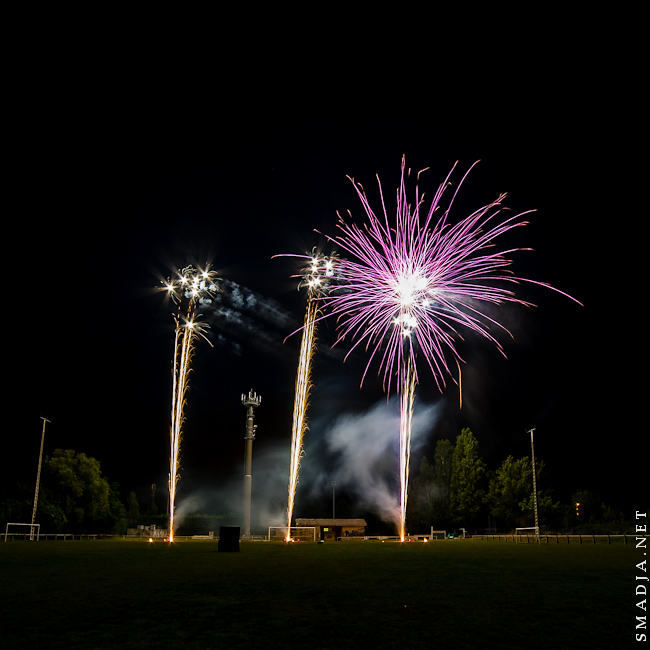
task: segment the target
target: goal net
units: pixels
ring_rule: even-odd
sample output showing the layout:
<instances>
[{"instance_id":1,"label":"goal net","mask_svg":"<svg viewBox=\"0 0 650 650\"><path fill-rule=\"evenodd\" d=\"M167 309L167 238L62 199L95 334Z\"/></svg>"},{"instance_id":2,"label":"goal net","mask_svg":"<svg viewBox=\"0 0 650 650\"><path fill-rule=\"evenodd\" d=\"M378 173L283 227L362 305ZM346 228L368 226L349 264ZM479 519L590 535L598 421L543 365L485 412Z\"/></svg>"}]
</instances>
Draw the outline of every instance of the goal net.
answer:
<instances>
[{"instance_id":1,"label":"goal net","mask_svg":"<svg viewBox=\"0 0 650 650\"><path fill-rule=\"evenodd\" d=\"M306 541L313 542L316 538L316 527L289 527L289 539L287 539L287 526L278 527L269 527L269 535L268 539L271 541L292 541L290 542Z\"/></svg>"},{"instance_id":2,"label":"goal net","mask_svg":"<svg viewBox=\"0 0 650 650\"><path fill-rule=\"evenodd\" d=\"M33 540L36 533L36 541L39 541L40 535L40 524L18 523L7 523L5 530L5 538L4 540L6 543L9 532L9 526L18 526L29 527L29 530L24 530L26 531L20 533L24 535L24 536L29 535L29 539ZM12 539L14 534L17 534L12 532Z\"/></svg>"}]
</instances>

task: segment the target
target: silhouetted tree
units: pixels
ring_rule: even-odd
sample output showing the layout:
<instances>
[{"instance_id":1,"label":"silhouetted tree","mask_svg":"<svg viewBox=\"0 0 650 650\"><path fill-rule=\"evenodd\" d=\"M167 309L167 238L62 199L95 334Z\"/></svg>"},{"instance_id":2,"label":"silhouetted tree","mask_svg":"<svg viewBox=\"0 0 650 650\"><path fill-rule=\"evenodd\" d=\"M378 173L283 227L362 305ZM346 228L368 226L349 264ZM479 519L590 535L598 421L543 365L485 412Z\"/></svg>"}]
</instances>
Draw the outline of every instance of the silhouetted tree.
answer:
<instances>
[{"instance_id":1,"label":"silhouetted tree","mask_svg":"<svg viewBox=\"0 0 650 650\"><path fill-rule=\"evenodd\" d=\"M131 491L127 497L126 506L126 513L128 521L129 527L135 527L138 523L141 516L140 506L135 492Z\"/></svg>"},{"instance_id":2,"label":"silhouetted tree","mask_svg":"<svg viewBox=\"0 0 650 650\"><path fill-rule=\"evenodd\" d=\"M469 428L463 428L457 439L453 453L452 464L450 504L453 516L466 527L477 517L482 505L485 493L483 485L486 473L486 466L478 452L478 442Z\"/></svg>"},{"instance_id":3,"label":"silhouetted tree","mask_svg":"<svg viewBox=\"0 0 650 650\"><path fill-rule=\"evenodd\" d=\"M407 528L410 533L420 533L425 532L430 528L433 518L435 494L437 487L435 483L434 467L429 462L427 458L423 457L420 463L419 475L410 482L407 509Z\"/></svg>"},{"instance_id":4,"label":"silhouetted tree","mask_svg":"<svg viewBox=\"0 0 650 650\"><path fill-rule=\"evenodd\" d=\"M528 456L516 460L510 455L505 459L489 481L489 487L485 500L489 507L491 515L508 527L514 527L516 518L524 514L520 505L528 496L532 496L533 488L533 477L531 460Z\"/></svg>"},{"instance_id":5,"label":"silhouetted tree","mask_svg":"<svg viewBox=\"0 0 650 650\"><path fill-rule=\"evenodd\" d=\"M558 531L562 530L562 522L565 510L559 502L554 502L549 491L538 492L537 504L540 529L548 531ZM534 498L532 492L519 504L522 512L528 519L527 525L533 525L534 521Z\"/></svg>"},{"instance_id":6,"label":"silhouetted tree","mask_svg":"<svg viewBox=\"0 0 650 650\"><path fill-rule=\"evenodd\" d=\"M434 498L432 522L437 528L444 529L450 527L452 520L450 503L451 495L451 482L453 463L454 445L452 445L448 439L442 439L437 442L434 454L434 470L435 484L437 488Z\"/></svg>"},{"instance_id":7,"label":"silhouetted tree","mask_svg":"<svg viewBox=\"0 0 650 650\"><path fill-rule=\"evenodd\" d=\"M111 531L116 522L125 513L117 492L102 475L99 461L80 452L57 449L51 456L44 459L37 518L43 523L43 529L52 532L94 533Z\"/></svg>"},{"instance_id":8,"label":"silhouetted tree","mask_svg":"<svg viewBox=\"0 0 650 650\"><path fill-rule=\"evenodd\" d=\"M565 521L565 529L569 532L588 534L606 533L611 532L604 520L604 515L607 509L601 498L597 495L587 490L580 489L573 492Z\"/></svg>"}]
</instances>

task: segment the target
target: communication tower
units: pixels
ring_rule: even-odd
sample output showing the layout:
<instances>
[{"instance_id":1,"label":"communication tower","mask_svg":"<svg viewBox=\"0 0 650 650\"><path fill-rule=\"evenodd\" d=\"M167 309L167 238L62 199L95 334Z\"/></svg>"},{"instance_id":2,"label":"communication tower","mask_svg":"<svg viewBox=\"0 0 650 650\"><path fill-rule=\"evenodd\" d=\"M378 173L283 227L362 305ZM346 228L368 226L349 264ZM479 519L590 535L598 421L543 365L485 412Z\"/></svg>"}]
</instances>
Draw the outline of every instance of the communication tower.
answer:
<instances>
[{"instance_id":1,"label":"communication tower","mask_svg":"<svg viewBox=\"0 0 650 650\"><path fill-rule=\"evenodd\" d=\"M252 446L255 436L257 425L252 424L255 416L254 411L261 403L261 396L259 396L251 389L248 395L242 394L242 403L247 409L246 419L245 446L245 463L244 486L244 523L243 527L242 538L250 538L251 534L250 530L251 512L252 478Z\"/></svg>"}]
</instances>

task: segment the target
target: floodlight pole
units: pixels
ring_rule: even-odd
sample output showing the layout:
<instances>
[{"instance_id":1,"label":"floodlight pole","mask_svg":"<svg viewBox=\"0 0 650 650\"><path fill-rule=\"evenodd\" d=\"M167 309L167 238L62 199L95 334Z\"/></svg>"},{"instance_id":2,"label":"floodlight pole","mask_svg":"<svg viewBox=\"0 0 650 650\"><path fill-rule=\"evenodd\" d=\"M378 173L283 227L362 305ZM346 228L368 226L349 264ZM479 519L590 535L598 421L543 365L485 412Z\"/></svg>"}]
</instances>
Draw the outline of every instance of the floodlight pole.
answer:
<instances>
[{"instance_id":1,"label":"floodlight pole","mask_svg":"<svg viewBox=\"0 0 650 650\"><path fill-rule=\"evenodd\" d=\"M242 394L242 403L247 409L245 443L245 463L244 486L244 522L242 538L250 538L251 534L250 528L251 514L252 482L252 444L255 438L256 425L253 424L254 418L254 409L260 405L261 399L251 388L248 395Z\"/></svg>"},{"instance_id":2,"label":"floodlight pole","mask_svg":"<svg viewBox=\"0 0 650 650\"><path fill-rule=\"evenodd\" d=\"M331 481L331 485L333 493L332 496L332 504L333 514L332 518L335 519L335 495L336 481Z\"/></svg>"},{"instance_id":3,"label":"floodlight pole","mask_svg":"<svg viewBox=\"0 0 650 650\"><path fill-rule=\"evenodd\" d=\"M536 429L532 427L529 431L531 438L531 452L532 460L533 482L534 509L535 525L535 529L536 539L539 544L540 538L538 512L537 490L536 483L536 466L535 461L534 446L533 433Z\"/></svg>"},{"instance_id":4,"label":"floodlight pole","mask_svg":"<svg viewBox=\"0 0 650 650\"><path fill-rule=\"evenodd\" d=\"M30 531L30 540L33 540L34 532L35 515L36 515L40 483L42 460L44 444L44 439L46 423L51 422L51 421L42 416L39 418L43 420L43 425L38 465L34 500Z\"/></svg>"}]
</instances>

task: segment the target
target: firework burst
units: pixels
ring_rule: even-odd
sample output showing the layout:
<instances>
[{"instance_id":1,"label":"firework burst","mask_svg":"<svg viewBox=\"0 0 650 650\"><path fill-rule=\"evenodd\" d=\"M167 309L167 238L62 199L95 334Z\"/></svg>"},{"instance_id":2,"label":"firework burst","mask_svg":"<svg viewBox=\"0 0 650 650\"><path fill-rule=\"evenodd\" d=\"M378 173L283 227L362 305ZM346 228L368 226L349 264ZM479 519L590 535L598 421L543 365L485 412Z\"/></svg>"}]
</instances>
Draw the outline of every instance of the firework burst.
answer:
<instances>
[{"instance_id":1,"label":"firework burst","mask_svg":"<svg viewBox=\"0 0 650 650\"><path fill-rule=\"evenodd\" d=\"M180 466L180 447L184 417L184 410L194 347L197 338L202 336L206 341L205 332L208 327L197 319L196 308L210 303L217 289L217 273L209 269L201 270L188 266L178 272L174 280L168 280L164 287L177 307L174 317L175 325L175 341L174 345L170 444L169 500L170 506L169 519L169 539L173 542L174 524L175 498Z\"/></svg>"},{"instance_id":2,"label":"firework burst","mask_svg":"<svg viewBox=\"0 0 650 650\"><path fill-rule=\"evenodd\" d=\"M554 289L549 285L514 276L508 268L512 263L508 255L518 249L498 250L493 242L511 230L527 224L522 218L531 211L500 219L504 194L453 225L450 221L450 212L458 191L470 170L463 177L446 208L441 211L441 203L455 165L438 189L428 208L416 182L415 199L412 205L407 201L405 163L403 158L401 181L398 188L395 224L390 223L379 178L382 215L375 214L361 185L351 180L365 210L367 221L362 228L339 215L339 235L328 239L350 255L350 259L341 258L337 266L337 290L321 298L330 314L336 318L339 326L338 342L348 337L353 341L348 355L363 344L370 354L361 382L363 382L373 361L378 361L386 392L390 392L391 384L396 378L401 398L400 465L401 507L400 536L404 538L410 447L410 424L415 390L418 380L416 358L418 351L431 370L440 390L445 387L445 376L453 376L451 369L463 362L455 345L463 327L490 340L503 353L501 345L490 329L508 330L486 313L485 306L507 303L530 304L515 295L512 285L524 281ZM457 362L450 365L449 356Z\"/></svg>"}]
</instances>

